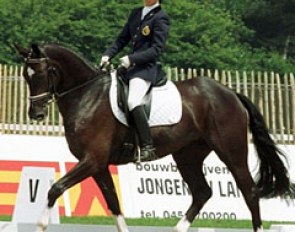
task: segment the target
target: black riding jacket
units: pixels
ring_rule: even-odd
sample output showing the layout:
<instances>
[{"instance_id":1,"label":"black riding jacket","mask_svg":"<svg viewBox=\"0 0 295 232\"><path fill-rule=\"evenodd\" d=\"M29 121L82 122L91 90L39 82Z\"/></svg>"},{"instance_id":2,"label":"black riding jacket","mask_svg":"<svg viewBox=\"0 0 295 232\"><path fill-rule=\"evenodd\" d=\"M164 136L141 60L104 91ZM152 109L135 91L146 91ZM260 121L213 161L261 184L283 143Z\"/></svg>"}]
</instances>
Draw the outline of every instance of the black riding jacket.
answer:
<instances>
[{"instance_id":1,"label":"black riding jacket","mask_svg":"<svg viewBox=\"0 0 295 232\"><path fill-rule=\"evenodd\" d=\"M160 55L164 50L165 43L167 39L169 31L169 18L161 8L161 5L152 10L141 20L142 11L143 7L132 10L127 22L115 42L106 50L104 54L112 58L124 48L129 42L131 46L131 51L128 55L131 63L131 67L128 70L126 75L127 79L131 79L135 77L139 77L145 80L151 81L153 84L165 76L165 74L157 63Z\"/></svg>"}]
</instances>

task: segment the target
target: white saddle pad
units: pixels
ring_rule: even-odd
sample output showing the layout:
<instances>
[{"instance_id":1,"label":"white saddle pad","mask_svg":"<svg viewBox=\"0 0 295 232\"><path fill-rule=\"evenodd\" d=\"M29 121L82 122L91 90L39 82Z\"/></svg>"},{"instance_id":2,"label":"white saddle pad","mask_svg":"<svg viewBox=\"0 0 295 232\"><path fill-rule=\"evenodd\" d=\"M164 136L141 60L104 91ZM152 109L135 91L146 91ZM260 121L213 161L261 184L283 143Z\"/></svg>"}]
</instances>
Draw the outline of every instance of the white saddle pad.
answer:
<instances>
[{"instance_id":1,"label":"white saddle pad","mask_svg":"<svg viewBox=\"0 0 295 232\"><path fill-rule=\"evenodd\" d=\"M181 97L178 90L173 82L168 80L166 85L159 87L154 87L151 92L151 100L152 98L151 107L151 112L149 121L149 125L152 127L157 126L177 124L181 119L182 113L182 106ZM112 71L111 74L112 81L110 91L110 102L113 113L116 118L123 124L128 125L126 118L122 110L118 107L117 100L117 84L116 71Z\"/></svg>"}]
</instances>

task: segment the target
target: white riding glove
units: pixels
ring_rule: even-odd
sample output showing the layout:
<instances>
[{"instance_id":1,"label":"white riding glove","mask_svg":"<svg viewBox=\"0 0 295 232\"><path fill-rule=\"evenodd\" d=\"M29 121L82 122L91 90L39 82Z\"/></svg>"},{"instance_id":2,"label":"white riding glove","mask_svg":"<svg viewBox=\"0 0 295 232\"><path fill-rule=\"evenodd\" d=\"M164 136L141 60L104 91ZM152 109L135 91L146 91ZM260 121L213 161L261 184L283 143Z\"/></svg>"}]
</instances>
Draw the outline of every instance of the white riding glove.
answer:
<instances>
[{"instance_id":1,"label":"white riding glove","mask_svg":"<svg viewBox=\"0 0 295 232\"><path fill-rule=\"evenodd\" d=\"M121 58L120 59L121 65L127 69L130 67L131 63L129 58L127 55Z\"/></svg>"},{"instance_id":2,"label":"white riding glove","mask_svg":"<svg viewBox=\"0 0 295 232\"><path fill-rule=\"evenodd\" d=\"M100 64L100 68L105 68L109 63L109 58L110 60L109 56L102 56L101 59Z\"/></svg>"}]
</instances>

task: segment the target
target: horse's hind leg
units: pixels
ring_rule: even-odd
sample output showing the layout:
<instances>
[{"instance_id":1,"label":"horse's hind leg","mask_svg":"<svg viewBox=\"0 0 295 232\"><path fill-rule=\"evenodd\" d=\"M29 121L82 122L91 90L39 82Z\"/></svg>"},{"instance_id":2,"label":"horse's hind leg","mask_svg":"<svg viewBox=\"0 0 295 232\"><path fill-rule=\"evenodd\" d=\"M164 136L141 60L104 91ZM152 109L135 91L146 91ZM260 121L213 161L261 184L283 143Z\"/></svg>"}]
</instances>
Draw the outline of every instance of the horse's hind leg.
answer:
<instances>
[{"instance_id":1,"label":"horse's hind leg","mask_svg":"<svg viewBox=\"0 0 295 232\"><path fill-rule=\"evenodd\" d=\"M185 215L178 223L174 229L174 232L187 232L191 224L203 206L211 196L212 192L210 188L205 179L204 175L202 171L203 162L205 158L210 152L210 150L206 144L194 144L184 148L179 152L172 155L177 164L177 166L184 180L187 184L192 194L192 203Z\"/></svg>"},{"instance_id":2,"label":"horse's hind leg","mask_svg":"<svg viewBox=\"0 0 295 232\"><path fill-rule=\"evenodd\" d=\"M211 141L214 141L214 149L218 156L227 166L230 170L237 184L243 195L247 205L251 213L252 217L252 221L254 232L263 232L262 223L260 215L259 202L259 197L257 191L256 186L250 173L248 169L248 164L247 159L248 155L247 126L247 121L246 117L237 119L237 118L232 117L229 125L226 125L226 123L222 122L215 123L216 127L216 130L212 132L212 136Z\"/></svg>"},{"instance_id":3,"label":"horse's hind leg","mask_svg":"<svg viewBox=\"0 0 295 232\"><path fill-rule=\"evenodd\" d=\"M110 173L107 169L106 171L102 173L98 173L95 175L93 177L97 184L100 188L106 201L108 206L115 218L118 231L119 232L127 232L129 231L126 224L124 217L121 212L117 195L112 178Z\"/></svg>"},{"instance_id":4,"label":"horse's hind leg","mask_svg":"<svg viewBox=\"0 0 295 232\"><path fill-rule=\"evenodd\" d=\"M262 223L260 214L259 203L259 197L257 193L256 186L254 182L248 169L247 161L246 156L247 158L247 148L239 149L235 152L231 153L230 157L236 157L231 159L223 160L230 170L237 184L243 195L247 205L251 213L252 217L252 221L254 232L262 232Z\"/></svg>"},{"instance_id":5,"label":"horse's hind leg","mask_svg":"<svg viewBox=\"0 0 295 232\"><path fill-rule=\"evenodd\" d=\"M260 215L259 202L259 197L257 193L256 186L254 182L248 169L247 163L247 159L244 158L248 156L245 147L243 150L239 149L235 152L229 154L233 159L222 159L227 166L230 170L237 184L243 195L247 205L251 213L252 217L252 221L254 232L261 232L263 231L262 227L262 223ZM216 153L220 154L219 152Z\"/></svg>"}]
</instances>

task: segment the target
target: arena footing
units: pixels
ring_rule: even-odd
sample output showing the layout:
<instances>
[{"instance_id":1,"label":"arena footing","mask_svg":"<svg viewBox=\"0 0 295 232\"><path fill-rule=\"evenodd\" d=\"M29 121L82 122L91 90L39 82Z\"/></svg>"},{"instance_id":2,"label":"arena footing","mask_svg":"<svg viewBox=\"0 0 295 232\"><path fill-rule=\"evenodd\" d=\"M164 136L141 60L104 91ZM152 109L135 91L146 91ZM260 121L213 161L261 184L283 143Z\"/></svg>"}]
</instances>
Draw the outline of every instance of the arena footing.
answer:
<instances>
[{"instance_id":1,"label":"arena footing","mask_svg":"<svg viewBox=\"0 0 295 232\"><path fill-rule=\"evenodd\" d=\"M115 226L91 225L69 224L51 224L45 232L113 232L117 231ZM19 223L17 224L6 222L0 222L0 232L34 232L36 229L36 225L34 224ZM129 226L130 232L170 232L174 229L172 227L168 227L146 226ZM190 228L188 232L254 232L250 229L241 229L209 228ZM270 230L264 230L264 232L288 232L292 230L285 230L278 226Z\"/></svg>"}]
</instances>

